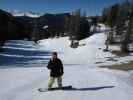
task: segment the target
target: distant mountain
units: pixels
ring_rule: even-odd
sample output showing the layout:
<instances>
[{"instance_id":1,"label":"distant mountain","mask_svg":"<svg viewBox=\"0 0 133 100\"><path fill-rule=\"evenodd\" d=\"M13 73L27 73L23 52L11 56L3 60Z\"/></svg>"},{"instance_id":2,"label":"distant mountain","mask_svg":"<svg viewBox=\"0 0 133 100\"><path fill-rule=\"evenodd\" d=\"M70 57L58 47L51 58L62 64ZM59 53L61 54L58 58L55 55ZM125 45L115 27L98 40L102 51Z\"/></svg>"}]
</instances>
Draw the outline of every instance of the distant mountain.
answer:
<instances>
[{"instance_id":1,"label":"distant mountain","mask_svg":"<svg viewBox=\"0 0 133 100\"><path fill-rule=\"evenodd\" d=\"M21 33L23 33L23 25L16 20L15 17L14 17L9 13L5 11L1 10L0 11L0 41L3 41L9 39L17 39L22 37L26 37L22 35L25 35Z\"/></svg>"},{"instance_id":2,"label":"distant mountain","mask_svg":"<svg viewBox=\"0 0 133 100\"><path fill-rule=\"evenodd\" d=\"M32 39L33 37L37 37L37 40L50 37L53 36L61 34L59 33L64 33L65 29L65 23L66 17L70 17L70 15L69 13L53 14L43 14L45 15L37 14L32 12L28 12L12 11L11 13L1 10L0 11L0 35L2 38L0 40L3 39L16 39L25 38ZM35 36L36 35L38 36Z\"/></svg>"},{"instance_id":3,"label":"distant mountain","mask_svg":"<svg viewBox=\"0 0 133 100\"><path fill-rule=\"evenodd\" d=\"M13 15L11 16L25 16L35 18L41 17L39 16L43 15L39 13L35 13L31 11L27 12L17 11L19 10L14 10L9 12Z\"/></svg>"},{"instance_id":4,"label":"distant mountain","mask_svg":"<svg viewBox=\"0 0 133 100\"><path fill-rule=\"evenodd\" d=\"M66 25L66 19L68 23L68 21L71 17L72 15L69 13L50 14L49 13L45 14L39 14L31 12L27 12L13 11L11 13L1 10L0 11L0 36L3 35L4 35L4 38L9 39L18 39L29 38L27 39L36 41L40 39L42 39L50 37L59 36L63 36L67 34L63 34L66 32L67 23ZM83 33L87 33L81 30L83 30L87 31L84 29L86 26L88 31L89 27L88 26L88 21L84 20L82 20L82 23L80 20L80 28L79 28L82 32Z\"/></svg>"},{"instance_id":5,"label":"distant mountain","mask_svg":"<svg viewBox=\"0 0 133 100\"><path fill-rule=\"evenodd\" d=\"M0 48L4 43L6 39L7 35L8 30L7 32L7 30L8 22L10 18L11 15L8 13L2 10L0 10ZM1 52L1 48L0 50Z\"/></svg>"}]
</instances>

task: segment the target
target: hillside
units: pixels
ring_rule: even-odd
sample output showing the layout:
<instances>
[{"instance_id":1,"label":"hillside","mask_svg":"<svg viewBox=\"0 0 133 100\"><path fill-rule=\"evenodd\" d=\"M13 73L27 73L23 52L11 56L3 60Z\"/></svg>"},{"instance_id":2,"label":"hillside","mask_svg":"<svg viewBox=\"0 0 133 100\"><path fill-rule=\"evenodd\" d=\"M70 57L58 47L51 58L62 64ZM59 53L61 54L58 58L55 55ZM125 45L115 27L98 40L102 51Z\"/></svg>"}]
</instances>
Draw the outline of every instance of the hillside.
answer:
<instances>
[{"instance_id":1,"label":"hillside","mask_svg":"<svg viewBox=\"0 0 133 100\"><path fill-rule=\"evenodd\" d=\"M42 40L40 41L39 45L34 45L33 42L23 41L8 41L4 47L6 51L0 54L1 59L5 58L6 64L0 65L0 86L2 90L0 93L0 100L42 100L46 99L50 100L54 99L55 100L69 100L67 99L75 100L73 99L80 100L82 99L87 100L115 100L133 100L133 95L132 75L133 75L132 71L127 72L123 71L104 69L98 68L97 66L106 64L119 63L126 58L121 59L117 58L118 61L106 61L108 57L116 57L108 52L103 52L103 48L105 48L104 44L106 37L104 33L100 33L92 36L81 41L80 42L80 47L75 49L69 48L70 42L67 37ZM53 51L59 51L59 56L62 60L64 65L64 70L65 72L63 78L63 85L72 85L76 90L65 91L61 90L43 93L38 92L37 89L41 87L47 87L49 72L46 68L47 62L50 57L50 53ZM130 57L125 57L130 61ZM97 62L104 62L102 63L95 63Z\"/></svg>"}]
</instances>

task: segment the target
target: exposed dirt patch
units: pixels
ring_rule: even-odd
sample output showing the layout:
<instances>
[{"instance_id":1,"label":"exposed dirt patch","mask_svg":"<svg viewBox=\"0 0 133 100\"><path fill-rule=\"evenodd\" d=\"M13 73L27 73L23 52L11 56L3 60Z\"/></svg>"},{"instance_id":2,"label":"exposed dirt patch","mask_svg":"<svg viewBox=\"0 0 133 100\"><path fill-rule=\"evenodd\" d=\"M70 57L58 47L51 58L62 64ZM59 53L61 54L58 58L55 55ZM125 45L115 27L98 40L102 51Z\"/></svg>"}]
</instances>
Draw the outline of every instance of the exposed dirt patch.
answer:
<instances>
[{"instance_id":1,"label":"exposed dirt patch","mask_svg":"<svg viewBox=\"0 0 133 100\"><path fill-rule=\"evenodd\" d=\"M133 61L128 62L130 63L126 63L120 64L119 65L117 64L108 66L110 65L105 66L107 65L102 66L98 66L102 68L107 68L121 70L128 71L129 70L133 70Z\"/></svg>"}]
</instances>

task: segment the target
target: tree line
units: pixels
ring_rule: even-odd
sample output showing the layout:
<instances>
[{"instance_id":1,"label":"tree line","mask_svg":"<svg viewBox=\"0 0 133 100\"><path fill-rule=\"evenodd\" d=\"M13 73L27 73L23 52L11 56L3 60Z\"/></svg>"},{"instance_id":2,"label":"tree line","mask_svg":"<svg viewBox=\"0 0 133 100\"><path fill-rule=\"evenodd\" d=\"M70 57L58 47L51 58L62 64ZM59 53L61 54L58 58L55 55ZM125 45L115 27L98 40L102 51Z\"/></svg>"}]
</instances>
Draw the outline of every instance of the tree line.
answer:
<instances>
[{"instance_id":1,"label":"tree line","mask_svg":"<svg viewBox=\"0 0 133 100\"><path fill-rule=\"evenodd\" d=\"M0 11L0 46L1 48L4 44L6 40L21 39L26 39L31 40L37 42L38 40L47 38L56 37L69 36L70 38L70 40L80 40L89 36L90 34L90 24L87 19L85 11L82 15L80 8L70 13L52 14L45 14L37 18L31 18L27 16L21 16L17 17L13 16L9 13L5 11L1 10Z\"/></svg>"},{"instance_id":2,"label":"tree line","mask_svg":"<svg viewBox=\"0 0 133 100\"><path fill-rule=\"evenodd\" d=\"M126 1L121 3L115 4L110 7L106 8L104 8L102 16L103 20L103 22L111 28L109 33L108 34L107 41L106 39L107 44L111 44L116 43L116 42L120 44L121 50L123 52L130 52L129 48L129 44L133 42L133 1L128 1L128 0Z\"/></svg>"}]
</instances>

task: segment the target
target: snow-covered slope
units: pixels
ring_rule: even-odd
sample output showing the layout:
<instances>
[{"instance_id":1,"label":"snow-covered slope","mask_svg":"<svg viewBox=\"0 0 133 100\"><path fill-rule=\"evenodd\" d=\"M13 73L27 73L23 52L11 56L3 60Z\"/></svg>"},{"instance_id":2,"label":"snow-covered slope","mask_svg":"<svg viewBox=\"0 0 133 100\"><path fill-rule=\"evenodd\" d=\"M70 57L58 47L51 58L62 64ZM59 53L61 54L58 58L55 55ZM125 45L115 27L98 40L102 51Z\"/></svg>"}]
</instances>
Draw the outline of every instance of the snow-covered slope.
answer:
<instances>
[{"instance_id":1,"label":"snow-covered slope","mask_svg":"<svg viewBox=\"0 0 133 100\"><path fill-rule=\"evenodd\" d=\"M12 10L14 11L11 11L11 14L14 16L26 16L34 18L40 17L41 15L42 14L38 14L30 11L28 12L24 12L16 10Z\"/></svg>"},{"instance_id":2,"label":"snow-covered slope","mask_svg":"<svg viewBox=\"0 0 133 100\"><path fill-rule=\"evenodd\" d=\"M95 34L90 37L83 40L79 41L79 45L80 45L78 48L74 49L70 47L70 41L68 37L60 38L51 39L41 40L37 48L40 50L49 50L56 51L60 53L59 55L62 59L65 64L83 64L88 66L89 67L93 67L101 65L106 65L119 64L124 62L128 62L132 60L133 58L132 56L121 57L121 58L118 57L109 52L104 52L102 51L106 48L105 47L106 34L102 33L98 33L96 34ZM107 59L112 59L113 57L113 60L109 60Z\"/></svg>"},{"instance_id":3,"label":"snow-covered slope","mask_svg":"<svg viewBox=\"0 0 133 100\"><path fill-rule=\"evenodd\" d=\"M14 51L9 51L13 49L18 50L18 52L15 52L16 55L20 55L25 57L29 56L30 57L31 56L35 59L27 59L31 62L29 63L25 63L22 61L23 62L23 66L15 65L17 64L12 63L12 65L8 64L8 66L0 66L0 87L2 91L0 91L0 100L45 100L43 99L50 100L86 100L132 100L133 96L132 71L128 72L118 71L106 69L101 69L97 67L95 67L99 65L94 62L105 61L107 57L115 57L112 54L103 52L102 48L105 48L104 42L106 38L105 34L101 33L100 34L96 34L84 40L80 41L80 47L75 49L69 47L70 43L68 37L52 39L41 40L39 44L40 45L35 45L34 46L32 42L22 41L17 41L19 42L11 41L5 45L5 51L8 47L8 50L3 53L1 57L5 57L9 58L5 55L8 54L13 55ZM65 91L61 90L49 92L41 93L37 91L38 88L43 87L47 87L47 84L49 76L49 72L46 68L46 64L41 63L46 60L44 59L37 59L38 56L43 57L50 57L50 52L53 51L58 51L59 53L59 57L63 60L64 68L63 85L72 85L77 90L73 90ZM16 61L19 58L15 57ZM42 53L46 54L48 55L42 55L44 54ZM43 52L41 51L45 51L45 53ZM54 86L57 85L56 83ZM85 44L84 46L82 45ZM114 62L109 62L112 63Z\"/></svg>"}]
</instances>

